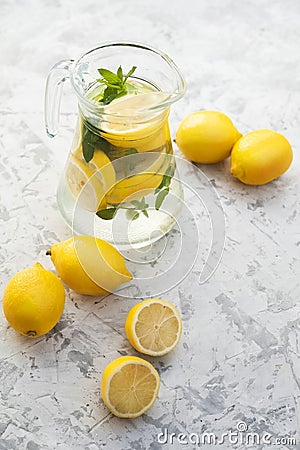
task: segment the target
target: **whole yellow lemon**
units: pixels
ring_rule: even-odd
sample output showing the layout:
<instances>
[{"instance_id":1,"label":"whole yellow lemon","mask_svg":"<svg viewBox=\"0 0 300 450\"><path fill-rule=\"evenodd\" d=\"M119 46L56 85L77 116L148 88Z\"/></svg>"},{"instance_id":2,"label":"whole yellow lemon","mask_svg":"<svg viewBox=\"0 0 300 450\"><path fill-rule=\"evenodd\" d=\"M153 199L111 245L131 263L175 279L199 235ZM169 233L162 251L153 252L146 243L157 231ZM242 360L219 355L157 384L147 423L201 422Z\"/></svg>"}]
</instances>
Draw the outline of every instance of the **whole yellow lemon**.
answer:
<instances>
[{"instance_id":1,"label":"whole yellow lemon","mask_svg":"<svg viewBox=\"0 0 300 450\"><path fill-rule=\"evenodd\" d=\"M127 270L124 259L117 249L105 241L91 236L75 236L65 241L53 244L50 250L46 251L48 255L51 255L51 259L59 275L66 285L67 285L77 293L89 295L103 295L111 292L123 283L129 282L132 278L131 273Z\"/></svg>"},{"instance_id":2,"label":"whole yellow lemon","mask_svg":"<svg viewBox=\"0 0 300 450\"><path fill-rule=\"evenodd\" d=\"M237 140L241 137L241 133L237 130L229 117L221 112L215 111L203 110L188 115L179 125L176 135L176 143L186 158L194 162L209 164L221 161L229 157L233 146Z\"/></svg>"},{"instance_id":3,"label":"whole yellow lemon","mask_svg":"<svg viewBox=\"0 0 300 450\"><path fill-rule=\"evenodd\" d=\"M293 154L291 146L285 137L281 134L272 130L260 129L245 134L234 146L231 155L231 171L232 175L244 183L251 185L261 185L269 182L277 178L288 170L293 158Z\"/></svg>"},{"instance_id":4,"label":"whole yellow lemon","mask_svg":"<svg viewBox=\"0 0 300 450\"><path fill-rule=\"evenodd\" d=\"M2 305L4 314L8 322L15 330L24 335L30 337L37 337L45 334L51 330L58 322L63 312L65 300L65 291L62 283L56 275L49 271L44 269L41 264L37 263L33 267L21 271L14 275L8 283L4 292Z\"/></svg>"}]
</instances>

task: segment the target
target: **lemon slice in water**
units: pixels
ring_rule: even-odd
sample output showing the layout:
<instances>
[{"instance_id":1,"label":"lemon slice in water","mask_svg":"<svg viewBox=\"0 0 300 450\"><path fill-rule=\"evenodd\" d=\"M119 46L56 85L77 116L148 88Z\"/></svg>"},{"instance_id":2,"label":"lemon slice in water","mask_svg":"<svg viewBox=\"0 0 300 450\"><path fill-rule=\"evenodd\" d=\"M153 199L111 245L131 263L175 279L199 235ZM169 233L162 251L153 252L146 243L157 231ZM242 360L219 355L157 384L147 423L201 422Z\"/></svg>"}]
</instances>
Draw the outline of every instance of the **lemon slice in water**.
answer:
<instances>
[{"instance_id":1,"label":"lemon slice in water","mask_svg":"<svg viewBox=\"0 0 300 450\"><path fill-rule=\"evenodd\" d=\"M105 191L106 192L115 185L116 178L116 174L113 165L107 155L102 151L96 148L92 160L86 165L94 172L96 177L102 184Z\"/></svg>"},{"instance_id":2,"label":"lemon slice in water","mask_svg":"<svg viewBox=\"0 0 300 450\"><path fill-rule=\"evenodd\" d=\"M73 155L70 156L65 175L67 183L71 193L74 198L82 208L92 212L96 212L100 208L104 206L105 202L105 190L102 183L100 181L94 174L92 170L81 161Z\"/></svg>"},{"instance_id":3,"label":"lemon slice in water","mask_svg":"<svg viewBox=\"0 0 300 450\"><path fill-rule=\"evenodd\" d=\"M155 111L155 106L170 98L170 94L156 91L144 93L130 94L115 100L105 108L105 120L102 120L100 128L103 132L103 137L109 142L117 147L126 148L135 148L140 152L149 151L154 150L164 145L169 137L169 131L167 119L168 111L164 117L161 116L162 111ZM154 112L150 112L142 119L138 117L139 113L152 107Z\"/></svg>"},{"instance_id":4,"label":"lemon slice in water","mask_svg":"<svg viewBox=\"0 0 300 450\"><path fill-rule=\"evenodd\" d=\"M173 161L173 155L164 151L160 152L147 153L142 160L142 155L138 155L136 158L136 163L140 165L140 169L135 168L133 175L127 175L122 179L116 183L114 187L107 193L107 203L115 204L138 199L149 194L159 186L166 171ZM130 156L133 162L135 161L135 155ZM142 163L144 163L144 167L142 167Z\"/></svg>"}]
</instances>

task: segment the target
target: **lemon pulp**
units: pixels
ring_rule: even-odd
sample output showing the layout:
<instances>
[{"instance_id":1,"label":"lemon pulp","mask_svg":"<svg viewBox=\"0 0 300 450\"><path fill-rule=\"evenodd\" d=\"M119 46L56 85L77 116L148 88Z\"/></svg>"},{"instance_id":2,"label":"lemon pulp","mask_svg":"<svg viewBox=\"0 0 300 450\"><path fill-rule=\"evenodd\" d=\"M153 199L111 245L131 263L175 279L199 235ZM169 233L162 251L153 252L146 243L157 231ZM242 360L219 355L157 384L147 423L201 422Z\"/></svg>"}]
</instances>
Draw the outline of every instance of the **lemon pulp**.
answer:
<instances>
[{"instance_id":1,"label":"lemon pulp","mask_svg":"<svg viewBox=\"0 0 300 450\"><path fill-rule=\"evenodd\" d=\"M145 354L153 356L160 356L168 353L176 347L181 336L182 328L181 320L179 312L173 304L158 298L154 298L142 302L134 306L129 312L126 319L125 328L126 334L132 346L137 350Z\"/></svg>"},{"instance_id":2,"label":"lemon pulp","mask_svg":"<svg viewBox=\"0 0 300 450\"><path fill-rule=\"evenodd\" d=\"M163 111L155 109L159 104L167 100L171 95L156 90L147 84L139 82L131 82L131 93L115 100L103 107L104 113L99 119L97 127L86 123L83 117L81 125L82 129L78 134L77 142L69 160L65 174L67 185L73 197L83 209L93 212L104 208L109 204L115 205L147 195L160 185L162 178L170 163L170 157L172 150L168 120L168 108ZM83 156L83 145L89 145L94 147L93 158L87 163ZM94 100L101 94L102 87L96 87L88 94L88 98ZM113 161L129 154L132 155L131 162L125 161L116 165ZM134 153L150 153L152 155L144 159L138 158L134 159ZM130 171L130 166L134 166L134 170Z\"/></svg>"},{"instance_id":3,"label":"lemon pulp","mask_svg":"<svg viewBox=\"0 0 300 450\"><path fill-rule=\"evenodd\" d=\"M114 360L105 367L102 377L101 386L101 395L104 402L108 409L115 415L122 418L135 418L141 415L151 407L157 397L160 385L160 378L155 368L149 362L138 357L130 356L124 356Z\"/></svg>"}]
</instances>

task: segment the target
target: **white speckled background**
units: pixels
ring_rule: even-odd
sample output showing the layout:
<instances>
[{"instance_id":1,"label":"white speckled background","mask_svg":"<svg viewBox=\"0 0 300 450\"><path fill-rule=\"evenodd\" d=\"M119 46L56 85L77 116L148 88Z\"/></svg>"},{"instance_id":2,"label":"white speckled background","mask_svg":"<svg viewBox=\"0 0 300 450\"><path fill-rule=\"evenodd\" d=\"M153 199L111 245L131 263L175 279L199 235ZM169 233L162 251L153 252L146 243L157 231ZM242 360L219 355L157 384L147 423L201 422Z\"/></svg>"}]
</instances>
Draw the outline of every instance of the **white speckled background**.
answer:
<instances>
[{"instance_id":1,"label":"white speckled background","mask_svg":"<svg viewBox=\"0 0 300 450\"><path fill-rule=\"evenodd\" d=\"M212 432L219 436L244 421L251 432L268 433L274 437L290 436L297 439L298 444L260 445L231 444L205 445L201 448L226 448L291 449L300 448L300 309L299 305L300 195L299 176L300 120L300 3L296 0L249 0L242 2L214 0L115 1L37 0L0 0L0 49L1 53L0 114L0 281L1 295L7 281L15 272L31 265L38 260L48 268L53 269L44 252L50 244L71 236L56 207L55 191L68 151L76 118L76 102L70 87L66 86L63 99L60 135L51 142L45 135L43 120L43 100L46 75L51 66L60 59L75 58L104 41L121 40L143 41L168 53L182 69L188 84L186 97L173 107L171 118L172 134L185 114L200 109L218 109L228 114L243 131L258 128L271 128L283 133L291 141L295 157L291 169L277 181L262 187L246 187L229 176L228 162L201 168L218 190L226 216L226 240L223 258L217 270L207 283L199 285L199 273L195 268L182 283L163 296L178 305L183 317L183 335L179 347L168 356L152 361L161 374L162 384L158 400L149 412L137 420L120 420L109 414L99 398L99 384L104 365L121 354L135 354L125 338L123 326L128 309L138 301L111 295L103 299L85 298L69 292L63 318L51 333L33 341L16 334L0 314L0 449L37 450L87 450L192 449L194 445L159 443L156 436L166 427L171 434Z\"/></svg>"}]
</instances>

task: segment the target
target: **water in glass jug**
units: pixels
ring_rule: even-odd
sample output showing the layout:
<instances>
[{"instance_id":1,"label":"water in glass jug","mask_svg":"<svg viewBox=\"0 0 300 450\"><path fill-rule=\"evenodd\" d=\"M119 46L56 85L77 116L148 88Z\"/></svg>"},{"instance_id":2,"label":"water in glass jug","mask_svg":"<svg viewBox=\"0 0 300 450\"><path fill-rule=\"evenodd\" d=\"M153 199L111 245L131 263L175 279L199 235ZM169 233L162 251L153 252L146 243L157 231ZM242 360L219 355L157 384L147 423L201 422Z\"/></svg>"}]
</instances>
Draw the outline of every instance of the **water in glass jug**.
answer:
<instances>
[{"instance_id":1,"label":"water in glass jug","mask_svg":"<svg viewBox=\"0 0 300 450\"><path fill-rule=\"evenodd\" d=\"M63 82L69 78L78 98L78 117L76 129L69 156L57 191L57 200L60 211L75 233L93 235L115 244L118 248L143 247L157 240L171 229L179 217L183 199L182 187L178 177L169 129L168 118L171 104L181 98L185 91L185 82L178 68L168 56L153 48L141 44L119 42L104 44L88 52L76 61L66 60L58 62L50 71L47 81L45 100L45 119L47 132L52 138L58 131L60 98Z\"/></svg>"}]
</instances>

